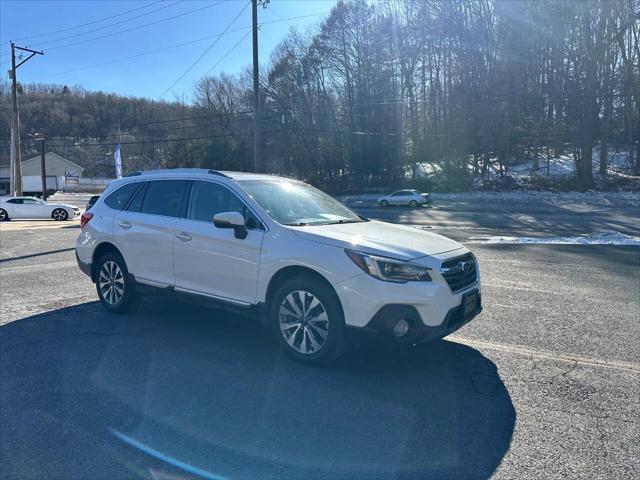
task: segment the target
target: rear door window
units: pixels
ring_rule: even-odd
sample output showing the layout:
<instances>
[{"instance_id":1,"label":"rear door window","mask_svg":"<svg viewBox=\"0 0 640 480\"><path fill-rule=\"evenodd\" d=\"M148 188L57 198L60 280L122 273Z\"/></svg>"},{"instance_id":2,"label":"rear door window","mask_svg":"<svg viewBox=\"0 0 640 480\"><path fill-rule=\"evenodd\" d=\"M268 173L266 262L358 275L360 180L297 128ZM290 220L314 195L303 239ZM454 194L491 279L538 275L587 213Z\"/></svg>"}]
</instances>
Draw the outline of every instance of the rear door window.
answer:
<instances>
[{"instance_id":1,"label":"rear door window","mask_svg":"<svg viewBox=\"0 0 640 480\"><path fill-rule=\"evenodd\" d=\"M187 181L181 180L159 180L149 182L140 211L143 213L173 217L178 217L180 216L183 199L187 184Z\"/></svg>"},{"instance_id":2,"label":"rear door window","mask_svg":"<svg viewBox=\"0 0 640 480\"><path fill-rule=\"evenodd\" d=\"M141 182L133 182L124 185L112 193L105 199L104 203L111 208L118 210L122 210L131 196L139 186Z\"/></svg>"}]
</instances>

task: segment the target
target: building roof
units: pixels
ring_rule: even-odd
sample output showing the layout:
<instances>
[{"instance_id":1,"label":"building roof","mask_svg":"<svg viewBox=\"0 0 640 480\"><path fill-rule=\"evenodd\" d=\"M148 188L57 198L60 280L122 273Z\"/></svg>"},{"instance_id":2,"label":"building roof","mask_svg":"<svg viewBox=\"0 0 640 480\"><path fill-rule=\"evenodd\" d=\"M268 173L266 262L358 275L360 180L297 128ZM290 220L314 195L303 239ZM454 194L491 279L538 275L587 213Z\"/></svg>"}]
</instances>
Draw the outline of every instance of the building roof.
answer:
<instances>
[{"instance_id":1,"label":"building roof","mask_svg":"<svg viewBox=\"0 0 640 480\"><path fill-rule=\"evenodd\" d=\"M53 152L46 152L45 156L48 161L50 157L54 157L73 166L80 171L84 171L84 168L65 158L60 156ZM23 164L37 160L40 161L41 156L39 155L34 157L21 161L21 164Z\"/></svg>"}]
</instances>

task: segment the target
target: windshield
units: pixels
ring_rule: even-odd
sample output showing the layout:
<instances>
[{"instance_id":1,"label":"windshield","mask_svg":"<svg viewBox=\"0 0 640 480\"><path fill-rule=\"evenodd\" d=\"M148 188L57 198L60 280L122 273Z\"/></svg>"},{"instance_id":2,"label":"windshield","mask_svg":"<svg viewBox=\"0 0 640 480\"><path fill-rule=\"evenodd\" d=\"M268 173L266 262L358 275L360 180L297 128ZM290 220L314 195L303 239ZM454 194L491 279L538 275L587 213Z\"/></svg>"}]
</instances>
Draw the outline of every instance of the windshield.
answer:
<instances>
[{"instance_id":1,"label":"windshield","mask_svg":"<svg viewBox=\"0 0 640 480\"><path fill-rule=\"evenodd\" d=\"M238 182L273 219L281 224L297 226L360 222L364 220L332 197L317 189L301 182L282 180L247 180Z\"/></svg>"}]
</instances>

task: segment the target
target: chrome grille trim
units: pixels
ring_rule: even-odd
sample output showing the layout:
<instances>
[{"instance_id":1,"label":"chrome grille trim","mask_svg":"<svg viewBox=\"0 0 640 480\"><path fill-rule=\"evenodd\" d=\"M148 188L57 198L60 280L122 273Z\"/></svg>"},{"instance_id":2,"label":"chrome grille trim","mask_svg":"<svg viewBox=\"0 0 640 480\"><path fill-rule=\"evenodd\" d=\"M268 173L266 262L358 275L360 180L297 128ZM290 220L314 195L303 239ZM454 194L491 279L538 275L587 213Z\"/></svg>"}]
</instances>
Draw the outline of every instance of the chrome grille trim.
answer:
<instances>
[{"instance_id":1,"label":"chrome grille trim","mask_svg":"<svg viewBox=\"0 0 640 480\"><path fill-rule=\"evenodd\" d=\"M475 257L470 253L448 259L442 262L440 272L452 291L454 293L462 290L476 283L478 278L477 270L477 263Z\"/></svg>"}]
</instances>

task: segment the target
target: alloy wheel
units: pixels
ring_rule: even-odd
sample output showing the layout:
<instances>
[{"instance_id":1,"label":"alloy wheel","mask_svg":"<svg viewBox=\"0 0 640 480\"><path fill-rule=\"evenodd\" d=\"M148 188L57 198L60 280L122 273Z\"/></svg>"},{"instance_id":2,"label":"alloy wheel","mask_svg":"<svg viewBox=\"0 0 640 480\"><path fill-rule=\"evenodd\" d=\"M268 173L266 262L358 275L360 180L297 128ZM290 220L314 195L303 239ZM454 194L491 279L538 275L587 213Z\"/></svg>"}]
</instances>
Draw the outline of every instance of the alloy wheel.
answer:
<instances>
[{"instance_id":1,"label":"alloy wheel","mask_svg":"<svg viewBox=\"0 0 640 480\"><path fill-rule=\"evenodd\" d=\"M67 216L67 212L61 209L57 209L53 211L53 217L54 219L59 221L64 220L66 220Z\"/></svg>"},{"instance_id":2,"label":"alloy wheel","mask_svg":"<svg viewBox=\"0 0 640 480\"><path fill-rule=\"evenodd\" d=\"M124 294L124 277L120 267L114 260L105 261L100 269L98 283L103 299L110 305L117 305L121 300Z\"/></svg>"},{"instance_id":3,"label":"alloy wheel","mask_svg":"<svg viewBox=\"0 0 640 480\"><path fill-rule=\"evenodd\" d=\"M0 221L4 221L6 219L7 215L5 211L1 209L0 210Z\"/></svg>"},{"instance_id":4,"label":"alloy wheel","mask_svg":"<svg viewBox=\"0 0 640 480\"><path fill-rule=\"evenodd\" d=\"M329 329L329 320L325 308L318 298L308 291L298 290L288 294L283 300L279 310L279 324L281 333L286 341L295 351L306 355L316 353L322 349L328 339Z\"/></svg>"}]
</instances>

